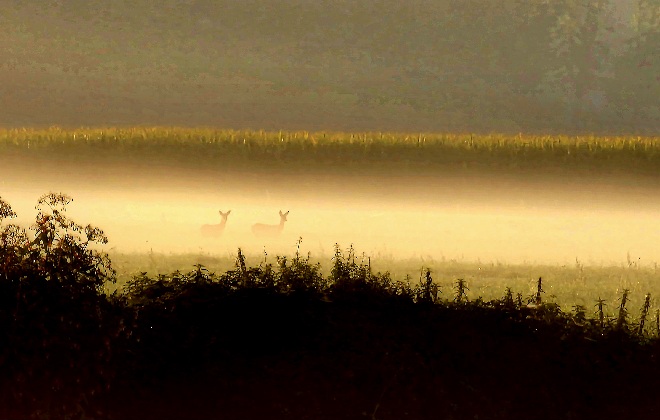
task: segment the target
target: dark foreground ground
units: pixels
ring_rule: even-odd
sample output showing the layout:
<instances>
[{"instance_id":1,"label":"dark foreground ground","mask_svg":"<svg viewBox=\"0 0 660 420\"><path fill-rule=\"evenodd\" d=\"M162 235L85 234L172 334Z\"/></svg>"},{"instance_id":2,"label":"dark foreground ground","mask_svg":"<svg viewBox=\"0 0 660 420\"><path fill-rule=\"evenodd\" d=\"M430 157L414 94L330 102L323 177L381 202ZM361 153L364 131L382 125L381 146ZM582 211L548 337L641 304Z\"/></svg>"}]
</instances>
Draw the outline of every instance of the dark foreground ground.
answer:
<instances>
[{"instance_id":1,"label":"dark foreground ground","mask_svg":"<svg viewBox=\"0 0 660 420\"><path fill-rule=\"evenodd\" d=\"M342 305L286 301L273 301L265 313L242 303L237 311L197 309L200 318L244 319L237 332L218 322L217 333L224 336L227 345L195 350L167 343L172 358L141 378L162 378L153 383L129 382L114 394L119 404L107 407L116 418L355 419L460 419L657 418L660 405L655 395L658 383L657 368L653 356L614 338L598 342L578 337L564 337L557 331L512 322L500 314L478 309L446 310L376 306L357 309Z\"/></svg>"},{"instance_id":2,"label":"dark foreground ground","mask_svg":"<svg viewBox=\"0 0 660 420\"><path fill-rule=\"evenodd\" d=\"M116 337L66 336L55 333L65 324L46 330L33 337L22 336L22 354L4 354L27 365L3 365L1 418L172 419L583 419L658 418L660 403L656 395L660 382L657 362L658 344L643 344L628 331L603 330L602 336L587 324L580 326L569 316L560 315L550 306L537 309L496 307L498 303L413 303L404 299L356 295L321 299L308 295L279 295L258 287L221 297L214 286L189 288L178 296L123 312L133 320ZM36 342L39 350L31 354L26 342Z\"/></svg>"}]
</instances>

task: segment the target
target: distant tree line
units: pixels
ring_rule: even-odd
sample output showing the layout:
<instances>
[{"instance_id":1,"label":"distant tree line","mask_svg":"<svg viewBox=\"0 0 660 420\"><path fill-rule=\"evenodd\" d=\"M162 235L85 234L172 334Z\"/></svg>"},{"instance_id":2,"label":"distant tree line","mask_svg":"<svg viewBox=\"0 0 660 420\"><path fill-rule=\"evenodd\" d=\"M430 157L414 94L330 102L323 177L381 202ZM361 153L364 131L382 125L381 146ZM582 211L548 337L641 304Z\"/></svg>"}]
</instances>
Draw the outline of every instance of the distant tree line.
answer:
<instances>
[{"instance_id":1,"label":"distant tree line","mask_svg":"<svg viewBox=\"0 0 660 420\"><path fill-rule=\"evenodd\" d=\"M404 109L419 115L429 129L471 129L475 131L539 131L637 133L657 133L660 123L660 7L655 0L505 0L494 2L486 0L338 1L282 1L258 0L249 2L197 0L179 1L93 2L60 2L50 6L15 3L11 17L24 20L23 26L36 40L49 38L49 50L31 57L33 67L40 60L57 61L54 55L61 51L61 66L84 66L86 71L110 75L107 95L118 95L112 80L148 81L141 95L163 102L158 86L200 86L201 91L183 99L203 109L238 103L259 104L276 102L302 113L299 129L321 120L324 108L315 111L307 103L338 109L356 107L364 118L402 116ZM27 43L8 21L9 39ZM342 116L348 123L356 111L351 108ZM8 62L22 53L11 50ZM87 58L63 57L76 52ZM63 21L74 21L77 25L59 25Z\"/></svg>"}]
</instances>

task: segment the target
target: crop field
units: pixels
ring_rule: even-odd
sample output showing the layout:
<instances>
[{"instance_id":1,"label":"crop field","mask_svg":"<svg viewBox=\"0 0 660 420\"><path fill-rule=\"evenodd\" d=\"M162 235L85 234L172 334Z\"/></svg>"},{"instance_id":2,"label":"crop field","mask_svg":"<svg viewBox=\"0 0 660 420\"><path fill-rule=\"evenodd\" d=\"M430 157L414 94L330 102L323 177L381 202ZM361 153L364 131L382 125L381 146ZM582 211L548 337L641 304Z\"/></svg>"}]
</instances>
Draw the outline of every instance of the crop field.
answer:
<instances>
[{"instance_id":1,"label":"crop field","mask_svg":"<svg viewBox=\"0 0 660 420\"><path fill-rule=\"evenodd\" d=\"M412 171L453 169L454 164L465 168L493 170L537 169L559 171L590 171L621 172L636 174L654 174L660 163L660 137L539 136L527 135L510 136L494 135L412 133L360 133L256 131L174 128L120 128L67 130L55 127L47 130L17 129L0 131L0 149L3 153L36 158L46 156L81 162L88 160L121 158L129 161L140 161L148 156L151 161L204 168L215 165L264 164L311 169L360 169L385 164Z\"/></svg>"}]
</instances>

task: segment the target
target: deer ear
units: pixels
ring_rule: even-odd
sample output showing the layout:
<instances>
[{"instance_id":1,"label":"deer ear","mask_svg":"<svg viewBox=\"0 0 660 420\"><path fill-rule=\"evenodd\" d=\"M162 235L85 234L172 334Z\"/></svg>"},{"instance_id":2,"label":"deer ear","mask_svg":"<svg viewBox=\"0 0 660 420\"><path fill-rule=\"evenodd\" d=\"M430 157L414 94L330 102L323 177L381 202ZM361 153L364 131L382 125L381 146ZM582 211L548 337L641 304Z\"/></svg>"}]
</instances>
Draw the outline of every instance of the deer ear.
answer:
<instances>
[{"instance_id":1,"label":"deer ear","mask_svg":"<svg viewBox=\"0 0 660 420\"><path fill-rule=\"evenodd\" d=\"M228 210L226 214L229 215L231 212L231 210Z\"/></svg>"},{"instance_id":2,"label":"deer ear","mask_svg":"<svg viewBox=\"0 0 660 420\"><path fill-rule=\"evenodd\" d=\"M281 210L279 212L280 217L281 216L283 215L283 214Z\"/></svg>"}]
</instances>

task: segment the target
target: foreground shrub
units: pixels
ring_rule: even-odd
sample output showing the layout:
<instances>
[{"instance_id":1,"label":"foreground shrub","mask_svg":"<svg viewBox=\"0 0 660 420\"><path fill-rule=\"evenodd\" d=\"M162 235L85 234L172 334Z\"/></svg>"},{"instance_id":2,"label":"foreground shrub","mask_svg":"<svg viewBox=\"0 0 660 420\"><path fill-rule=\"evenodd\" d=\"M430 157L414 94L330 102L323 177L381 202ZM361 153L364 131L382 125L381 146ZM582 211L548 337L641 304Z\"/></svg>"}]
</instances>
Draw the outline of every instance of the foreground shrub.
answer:
<instances>
[{"instance_id":1,"label":"foreground shrub","mask_svg":"<svg viewBox=\"0 0 660 420\"><path fill-rule=\"evenodd\" d=\"M105 283L114 281L115 275L107 255L92 249L93 244L105 244L107 240L102 231L90 225L84 227L67 219L65 206L73 200L65 195L51 193L43 196L38 200L36 222L29 228L35 233L31 236L25 229L13 224L1 225L0 233L0 376L7 379L0 383L0 407L22 407L37 416L46 415L54 416L84 410L84 405L109 387L113 377L110 337L117 337L121 331L118 320L121 315L121 308L117 308L117 300L102 294ZM8 204L0 198L0 223L17 216ZM0 416L7 414L0 409Z\"/></svg>"}]
</instances>

